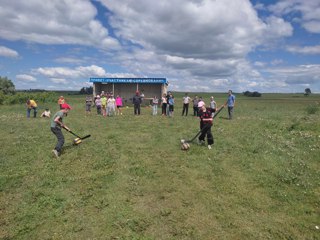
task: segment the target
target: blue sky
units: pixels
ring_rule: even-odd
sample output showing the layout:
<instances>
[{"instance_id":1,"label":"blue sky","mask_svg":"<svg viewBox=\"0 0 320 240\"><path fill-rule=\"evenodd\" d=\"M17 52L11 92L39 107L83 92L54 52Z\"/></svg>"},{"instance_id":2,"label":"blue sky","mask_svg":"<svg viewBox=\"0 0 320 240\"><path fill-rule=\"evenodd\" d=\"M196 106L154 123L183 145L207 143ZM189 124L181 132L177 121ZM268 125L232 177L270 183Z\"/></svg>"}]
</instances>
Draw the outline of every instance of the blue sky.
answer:
<instances>
[{"instance_id":1,"label":"blue sky","mask_svg":"<svg viewBox=\"0 0 320 240\"><path fill-rule=\"evenodd\" d=\"M0 76L6 76L13 81L17 89L77 90L90 85L89 77L166 77L169 82L169 89L173 91L185 91L226 92L229 88L236 92L252 91L267 92L304 92L304 88L310 88L312 92L320 92L320 0L251 1L247 0L166 0L157 1L143 0L123 0L119 1L109 0L53 0L49 1L37 0L18 0L12 1L0 0Z\"/></svg>"}]
</instances>

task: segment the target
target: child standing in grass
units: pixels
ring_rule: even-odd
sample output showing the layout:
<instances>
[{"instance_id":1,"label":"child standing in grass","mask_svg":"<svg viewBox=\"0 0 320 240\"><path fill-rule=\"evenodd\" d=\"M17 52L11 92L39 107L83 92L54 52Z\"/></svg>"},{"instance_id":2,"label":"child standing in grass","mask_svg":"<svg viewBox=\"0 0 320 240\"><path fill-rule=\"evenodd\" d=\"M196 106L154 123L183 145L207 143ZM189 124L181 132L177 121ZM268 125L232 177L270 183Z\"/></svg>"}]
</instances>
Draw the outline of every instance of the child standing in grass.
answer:
<instances>
[{"instance_id":1,"label":"child standing in grass","mask_svg":"<svg viewBox=\"0 0 320 240\"><path fill-rule=\"evenodd\" d=\"M170 93L168 100L169 108L169 116L172 117L173 117L174 109L174 98L172 94Z\"/></svg>"},{"instance_id":2,"label":"child standing in grass","mask_svg":"<svg viewBox=\"0 0 320 240\"><path fill-rule=\"evenodd\" d=\"M102 115L105 116L106 116L106 109L107 103L107 99L105 95L104 94L101 98L101 103Z\"/></svg>"},{"instance_id":3,"label":"child standing in grass","mask_svg":"<svg viewBox=\"0 0 320 240\"><path fill-rule=\"evenodd\" d=\"M100 115L101 115L101 105L102 107L101 99L99 95L97 95L95 100L95 104L97 109L97 114Z\"/></svg>"},{"instance_id":4,"label":"child standing in grass","mask_svg":"<svg viewBox=\"0 0 320 240\"><path fill-rule=\"evenodd\" d=\"M153 100L152 98L152 102L153 114L154 116L157 115L158 104L159 100L158 100L157 96L154 96Z\"/></svg>"},{"instance_id":5,"label":"child standing in grass","mask_svg":"<svg viewBox=\"0 0 320 240\"><path fill-rule=\"evenodd\" d=\"M215 101L213 96L211 96L210 99L210 106L212 113L212 117L213 117L215 112L216 112L217 105Z\"/></svg>"},{"instance_id":6,"label":"child standing in grass","mask_svg":"<svg viewBox=\"0 0 320 240\"><path fill-rule=\"evenodd\" d=\"M167 102L166 93L164 93L162 99L161 98L162 106L162 116L166 116Z\"/></svg>"},{"instance_id":7,"label":"child standing in grass","mask_svg":"<svg viewBox=\"0 0 320 240\"><path fill-rule=\"evenodd\" d=\"M86 108L86 114L90 114L91 112L92 101L93 102L92 96L88 95L88 97L87 95L85 100Z\"/></svg>"},{"instance_id":8,"label":"child standing in grass","mask_svg":"<svg viewBox=\"0 0 320 240\"><path fill-rule=\"evenodd\" d=\"M107 109L108 115L109 116L113 116L115 113L115 99L113 95L112 95L108 98L107 102L107 106L108 110Z\"/></svg>"},{"instance_id":9,"label":"child standing in grass","mask_svg":"<svg viewBox=\"0 0 320 240\"><path fill-rule=\"evenodd\" d=\"M54 150L52 150L54 156L58 158L61 154L62 148L64 144L64 136L62 132L61 128L64 128L69 131L71 130L63 123L63 118L68 115L67 114L71 108L68 104L64 103L65 104L61 104L61 110L59 111L55 114L54 115L51 121L51 130L53 133L57 138L57 143Z\"/></svg>"},{"instance_id":10,"label":"child standing in grass","mask_svg":"<svg viewBox=\"0 0 320 240\"><path fill-rule=\"evenodd\" d=\"M116 101L117 113L118 115L122 115L122 105L123 107L122 99L119 94L118 96L117 94Z\"/></svg>"}]
</instances>

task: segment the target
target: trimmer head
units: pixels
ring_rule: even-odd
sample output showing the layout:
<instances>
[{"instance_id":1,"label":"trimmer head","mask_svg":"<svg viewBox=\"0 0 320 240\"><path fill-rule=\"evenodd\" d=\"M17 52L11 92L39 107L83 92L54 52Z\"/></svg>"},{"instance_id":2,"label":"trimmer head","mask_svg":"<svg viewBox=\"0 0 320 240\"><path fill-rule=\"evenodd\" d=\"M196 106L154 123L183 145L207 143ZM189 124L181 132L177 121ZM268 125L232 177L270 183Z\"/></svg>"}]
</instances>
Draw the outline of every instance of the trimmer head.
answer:
<instances>
[{"instance_id":1,"label":"trimmer head","mask_svg":"<svg viewBox=\"0 0 320 240\"><path fill-rule=\"evenodd\" d=\"M73 145L78 145L82 142L81 138L77 138L73 140Z\"/></svg>"}]
</instances>

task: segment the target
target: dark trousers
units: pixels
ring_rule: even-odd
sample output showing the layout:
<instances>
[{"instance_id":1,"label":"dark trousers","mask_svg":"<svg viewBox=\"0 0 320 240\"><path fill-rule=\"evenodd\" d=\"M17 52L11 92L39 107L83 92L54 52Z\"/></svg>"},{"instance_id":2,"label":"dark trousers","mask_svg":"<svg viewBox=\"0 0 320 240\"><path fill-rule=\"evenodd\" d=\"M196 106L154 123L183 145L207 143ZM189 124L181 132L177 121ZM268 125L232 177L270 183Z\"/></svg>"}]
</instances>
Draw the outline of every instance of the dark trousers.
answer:
<instances>
[{"instance_id":1,"label":"dark trousers","mask_svg":"<svg viewBox=\"0 0 320 240\"><path fill-rule=\"evenodd\" d=\"M188 114L188 111L189 105L187 102L187 104L183 104L183 108L182 115L183 116L185 112L187 117Z\"/></svg>"},{"instance_id":2,"label":"dark trousers","mask_svg":"<svg viewBox=\"0 0 320 240\"><path fill-rule=\"evenodd\" d=\"M205 140L205 137L207 137L207 139L208 145L212 145L214 143L214 139L213 136L211 132L211 126L213 125L209 124L205 124L204 126L201 126L201 133L199 137L200 142Z\"/></svg>"},{"instance_id":3,"label":"dark trousers","mask_svg":"<svg viewBox=\"0 0 320 240\"><path fill-rule=\"evenodd\" d=\"M165 115L166 115L167 103L163 103L162 106L162 114Z\"/></svg>"},{"instance_id":4,"label":"dark trousers","mask_svg":"<svg viewBox=\"0 0 320 240\"><path fill-rule=\"evenodd\" d=\"M51 129L51 130L53 133L57 138L57 143L55 147L55 151L56 149L60 155L62 148L64 144L64 135L62 133L61 128L57 127L53 128L52 126Z\"/></svg>"},{"instance_id":5,"label":"dark trousers","mask_svg":"<svg viewBox=\"0 0 320 240\"><path fill-rule=\"evenodd\" d=\"M97 114L100 115L101 115L101 105L96 106L97 108Z\"/></svg>"},{"instance_id":6,"label":"dark trousers","mask_svg":"<svg viewBox=\"0 0 320 240\"><path fill-rule=\"evenodd\" d=\"M231 120L233 117L233 106L228 106L228 111L229 119Z\"/></svg>"},{"instance_id":7,"label":"dark trousers","mask_svg":"<svg viewBox=\"0 0 320 240\"><path fill-rule=\"evenodd\" d=\"M137 115L137 114L140 115L140 104L134 104L134 114Z\"/></svg>"},{"instance_id":8,"label":"dark trousers","mask_svg":"<svg viewBox=\"0 0 320 240\"><path fill-rule=\"evenodd\" d=\"M194 116L198 116L198 107L196 106L193 107L194 112Z\"/></svg>"}]
</instances>

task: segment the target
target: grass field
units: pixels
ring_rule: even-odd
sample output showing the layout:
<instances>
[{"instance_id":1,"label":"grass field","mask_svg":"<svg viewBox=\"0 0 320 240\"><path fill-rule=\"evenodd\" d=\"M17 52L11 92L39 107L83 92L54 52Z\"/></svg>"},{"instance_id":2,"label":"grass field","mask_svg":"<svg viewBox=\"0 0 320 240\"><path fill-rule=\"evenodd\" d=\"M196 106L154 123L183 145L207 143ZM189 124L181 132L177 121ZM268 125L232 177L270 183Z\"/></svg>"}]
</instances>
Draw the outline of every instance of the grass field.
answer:
<instances>
[{"instance_id":1,"label":"grass field","mask_svg":"<svg viewBox=\"0 0 320 240\"><path fill-rule=\"evenodd\" d=\"M0 157L1 170L0 183L0 239L320 239L320 95L314 94L308 97L290 94L265 94L260 98L249 98L237 95L234 120L227 120L227 111L223 110L215 120L213 130L215 141L212 151L192 143L189 151L180 151L180 138L193 138L199 127L199 120L193 116L181 117L182 94L176 93L175 117L151 116L151 108L142 108L142 116L134 116L132 107L124 108L124 115L105 118L94 114L85 117L83 96L69 96L68 102L74 108L64 122L75 132L81 135L92 134L91 138L85 140L78 146L70 145L75 137L65 131L66 143L63 155L58 160L51 155L56 142L55 136L51 133L48 119L26 119L24 105L1 106L0 125L1 144ZM215 94L218 106L225 102L227 94ZM40 105L42 109L49 106L53 113L57 108L56 104ZM202 94L207 103L210 95Z\"/></svg>"}]
</instances>

